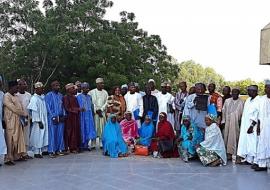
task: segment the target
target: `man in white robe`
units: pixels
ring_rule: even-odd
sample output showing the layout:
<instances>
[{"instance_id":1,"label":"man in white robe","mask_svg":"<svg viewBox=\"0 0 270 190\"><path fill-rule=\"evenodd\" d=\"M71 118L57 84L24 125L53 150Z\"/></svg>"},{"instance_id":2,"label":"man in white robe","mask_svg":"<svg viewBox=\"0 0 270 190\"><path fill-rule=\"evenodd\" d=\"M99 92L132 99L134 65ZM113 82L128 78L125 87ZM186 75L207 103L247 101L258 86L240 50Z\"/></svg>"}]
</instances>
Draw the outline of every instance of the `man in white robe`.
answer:
<instances>
[{"instance_id":1,"label":"man in white robe","mask_svg":"<svg viewBox=\"0 0 270 190\"><path fill-rule=\"evenodd\" d=\"M168 120L174 128L174 114L175 108L174 99L173 95L167 92L167 85L166 83L162 83L161 86L161 92L159 92L157 96L156 95L158 101L159 113L164 112L167 114L167 118Z\"/></svg>"},{"instance_id":2,"label":"man in white robe","mask_svg":"<svg viewBox=\"0 0 270 190\"><path fill-rule=\"evenodd\" d=\"M45 97L43 93L44 91L42 82L38 82L34 85L35 89L35 94L33 95L27 108L30 112L30 114L32 121L32 128L30 136L30 145L34 153L35 158L43 158L42 156L42 152L48 145L48 123L47 110L46 106Z\"/></svg>"},{"instance_id":3,"label":"man in white robe","mask_svg":"<svg viewBox=\"0 0 270 190\"><path fill-rule=\"evenodd\" d=\"M27 107L29 104L31 98L31 94L30 93L26 91L28 87L26 81L23 79L19 79L18 82L18 92L16 95L18 98L23 107L24 111L28 113L27 108ZM27 159L28 159L32 158L29 156L33 154L32 153L29 146L30 130L30 122L28 121L29 119L29 114L26 118L25 116L25 120L23 128L25 142L26 148L27 153L23 156Z\"/></svg>"},{"instance_id":4,"label":"man in white robe","mask_svg":"<svg viewBox=\"0 0 270 190\"><path fill-rule=\"evenodd\" d=\"M259 109L260 96L258 96L258 86L254 85L252 85L248 87L248 93L249 97L246 101L245 103L241 121L240 134L238 146L237 155L244 159L240 162L242 162L242 164L254 164L254 160L256 156L257 150L257 144L258 140L257 131L256 133L257 128Z\"/></svg>"},{"instance_id":5,"label":"man in white robe","mask_svg":"<svg viewBox=\"0 0 270 190\"><path fill-rule=\"evenodd\" d=\"M268 166L269 169L270 167L270 80L267 80L265 86L265 91L266 95L262 96L260 101L259 108L259 118L260 124L258 125L257 134L259 135L258 139L258 143L256 161L255 161L257 165L253 168L256 171L266 171Z\"/></svg>"},{"instance_id":6,"label":"man in white robe","mask_svg":"<svg viewBox=\"0 0 270 190\"><path fill-rule=\"evenodd\" d=\"M92 140L92 148L94 149L96 145L96 142L99 141L99 145L101 149L102 147L102 135L103 131L106 121L107 104L108 94L106 90L104 90L104 82L103 78L97 78L96 81L97 88L96 88L92 90L88 93L91 97L92 98L92 102L94 106L94 117L97 136L97 137L99 137L94 140Z\"/></svg>"},{"instance_id":7,"label":"man in white robe","mask_svg":"<svg viewBox=\"0 0 270 190\"><path fill-rule=\"evenodd\" d=\"M2 124L3 118L3 100L4 94L2 90L1 91L2 87L2 80L3 82L1 75L0 77L0 167L4 162L4 157L7 153L7 149L5 139L4 132Z\"/></svg>"},{"instance_id":8,"label":"man in white robe","mask_svg":"<svg viewBox=\"0 0 270 190\"><path fill-rule=\"evenodd\" d=\"M143 100L141 94L137 93L136 90L135 85L133 82L129 84L129 92L124 96L126 103L126 111L130 111L132 114L132 118L136 120L138 128L140 128L141 125L140 120L143 115Z\"/></svg>"}]
</instances>

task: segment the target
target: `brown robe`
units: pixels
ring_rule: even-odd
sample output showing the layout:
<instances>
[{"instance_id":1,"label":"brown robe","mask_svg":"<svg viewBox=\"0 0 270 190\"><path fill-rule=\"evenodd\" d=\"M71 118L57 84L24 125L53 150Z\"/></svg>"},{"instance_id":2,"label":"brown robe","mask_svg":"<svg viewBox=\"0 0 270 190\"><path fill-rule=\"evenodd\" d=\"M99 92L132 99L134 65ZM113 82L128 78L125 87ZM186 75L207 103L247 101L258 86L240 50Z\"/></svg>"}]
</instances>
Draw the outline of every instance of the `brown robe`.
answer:
<instances>
[{"instance_id":1,"label":"brown robe","mask_svg":"<svg viewBox=\"0 0 270 190\"><path fill-rule=\"evenodd\" d=\"M237 154L237 146L239 138L240 132L240 123L243 111L244 106L244 102L239 98L238 100L234 100L230 98L225 101L222 111L222 123L225 123L224 133L224 141L226 149L228 154L235 155Z\"/></svg>"},{"instance_id":2,"label":"brown robe","mask_svg":"<svg viewBox=\"0 0 270 190\"><path fill-rule=\"evenodd\" d=\"M27 114L24 110L17 96L16 95L12 96L8 91L4 96L4 102L3 100L4 108L4 120L6 124L5 136L6 140L7 148L7 155L6 160L9 161L13 161L19 158L21 154L26 152L25 140L24 139L24 134L21 122L20 121L20 116L27 116Z\"/></svg>"},{"instance_id":3,"label":"brown robe","mask_svg":"<svg viewBox=\"0 0 270 190\"><path fill-rule=\"evenodd\" d=\"M77 99L74 95L70 96L71 95L65 95L63 99L63 104L66 111L67 112L67 116L65 122L65 133L64 131L65 144L67 151L68 149L72 152L73 151L79 151L80 141L80 108Z\"/></svg>"}]
</instances>

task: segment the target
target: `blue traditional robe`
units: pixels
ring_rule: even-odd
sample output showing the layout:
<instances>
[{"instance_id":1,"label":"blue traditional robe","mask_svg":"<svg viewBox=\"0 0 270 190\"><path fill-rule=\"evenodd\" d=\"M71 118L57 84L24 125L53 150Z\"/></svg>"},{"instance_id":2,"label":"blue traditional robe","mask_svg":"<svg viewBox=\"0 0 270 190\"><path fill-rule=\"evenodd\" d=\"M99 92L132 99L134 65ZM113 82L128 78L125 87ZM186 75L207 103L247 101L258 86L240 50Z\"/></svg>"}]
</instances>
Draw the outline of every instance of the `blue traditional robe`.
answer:
<instances>
[{"instance_id":1,"label":"blue traditional robe","mask_svg":"<svg viewBox=\"0 0 270 190\"><path fill-rule=\"evenodd\" d=\"M63 95L59 92L57 93L53 91L52 91L48 93L47 92L45 99L47 107L48 117L49 140L48 151L48 152L53 153L65 150L64 137L64 122L59 122L61 123L55 124L53 123L53 119L58 117L63 117L65 114L63 103L62 98L63 100Z\"/></svg>"},{"instance_id":2,"label":"blue traditional robe","mask_svg":"<svg viewBox=\"0 0 270 190\"><path fill-rule=\"evenodd\" d=\"M153 135L154 130L154 126L152 122L148 124L147 124L144 122L141 127L140 129L139 127L139 137L140 135L139 144L140 144L144 146L150 146L152 137Z\"/></svg>"},{"instance_id":3,"label":"blue traditional robe","mask_svg":"<svg viewBox=\"0 0 270 190\"><path fill-rule=\"evenodd\" d=\"M118 122L114 123L111 120L112 116L110 116L104 128L102 141L104 154L108 154L111 158L117 158L119 154L125 154L128 152L128 148L124 141L119 123Z\"/></svg>"},{"instance_id":4,"label":"blue traditional robe","mask_svg":"<svg viewBox=\"0 0 270 190\"><path fill-rule=\"evenodd\" d=\"M189 154L194 155L196 151L195 145L196 145L202 142L203 140L203 133L200 128L199 128L195 125L191 124L190 128L188 130L187 127L184 125L182 125L181 130L181 136L180 136L183 140L181 144L183 150L189 151L188 152ZM192 140L189 140L189 138L192 134Z\"/></svg>"},{"instance_id":5,"label":"blue traditional robe","mask_svg":"<svg viewBox=\"0 0 270 190\"><path fill-rule=\"evenodd\" d=\"M92 100L90 95L81 93L81 94L78 95L77 98L80 108L84 108L85 110L84 112L80 112L80 120L81 138L81 148L88 148L89 139L90 140L92 140L96 138L95 122L93 116L92 104Z\"/></svg>"}]
</instances>

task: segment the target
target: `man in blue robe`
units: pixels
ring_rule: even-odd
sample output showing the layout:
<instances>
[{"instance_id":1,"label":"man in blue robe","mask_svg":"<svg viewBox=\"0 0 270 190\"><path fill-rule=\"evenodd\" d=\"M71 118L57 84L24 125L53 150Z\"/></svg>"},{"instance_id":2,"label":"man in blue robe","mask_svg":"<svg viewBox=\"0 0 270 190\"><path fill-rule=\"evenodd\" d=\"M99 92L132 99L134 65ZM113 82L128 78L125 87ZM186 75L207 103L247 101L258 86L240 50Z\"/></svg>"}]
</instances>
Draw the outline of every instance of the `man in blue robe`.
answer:
<instances>
[{"instance_id":1,"label":"man in blue robe","mask_svg":"<svg viewBox=\"0 0 270 190\"><path fill-rule=\"evenodd\" d=\"M51 84L52 91L48 92L45 97L46 104L48 112L48 121L49 139L48 152L50 153L50 157L54 157L57 155L64 155L63 153L65 149L64 138L64 121L65 113L62 98L63 100L63 95L59 92L60 88L60 84L57 80L53 80Z\"/></svg>"},{"instance_id":2,"label":"man in blue robe","mask_svg":"<svg viewBox=\"0 0 270 190\"><path fill-rule=\"evenodd\" d=\"M81 87L82 93L80 93L77 97L78 102L80 107L83 111L80 114L80 119L81 139L81 147L79 147L83 150L88 149L88 145L92 143L88 142L96 138L95 122L94 122L92 106L92 101L91 96L87 93L90 91L88 83L85 82L81 84Z\"/></svg>"}]
</instances>

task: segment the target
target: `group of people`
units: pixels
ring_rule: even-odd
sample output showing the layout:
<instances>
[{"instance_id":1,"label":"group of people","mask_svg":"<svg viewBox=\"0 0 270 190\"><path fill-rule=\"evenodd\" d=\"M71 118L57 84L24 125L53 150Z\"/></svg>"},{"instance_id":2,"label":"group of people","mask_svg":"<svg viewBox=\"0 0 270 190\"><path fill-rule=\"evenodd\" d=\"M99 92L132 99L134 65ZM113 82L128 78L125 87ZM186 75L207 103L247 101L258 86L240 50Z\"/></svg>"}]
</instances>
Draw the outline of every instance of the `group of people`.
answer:
<instances>
[{"instance_id":1,"label":"group of people","mask_svg":"<svg viewBox=\"0 0 270 190\"><path fill-rule=\"evenodd\" d=\"M103 150L103 154L114 158L127 156L142 147L155 157L169 158L174 157L181 157L186 163L191 159L199 159L204 166L213 166L226 165L227 159L231 159L233 163L246 164L252 164L251 168L257 171L265 171L270 165L270 81L265 82L265 96L258 96L258 88L255 84L248 87L249 98L244 102L240 97L240 89L224 86L222 95L217 92L214 82L207 86L202 83L197 83L188 90L186 82L179 82L179 92L173 95L171 86L169 82L161 83L161 91L157 90L155 81L151 78L147 83L144 91L140 91L138 83L131 82L129 85L115 86L110 94L104 89L104 82L103 78L96 78L96 89L90 90L88 82L69 83L65 85L66 95L60 94L60 84L58 80L51 81L51 91L45 94L43 85L40 81L34 84L35 93L32 95L27 92L27 82L22 79L8 82L8 92L0 91L0 119L4 121L0 124L0 157L6 165L14 165L16 161L24 161L33 157L42 158L44 154L48 154L51 158L68 154L99 148Z\"/></svg>"}]
</instances>

